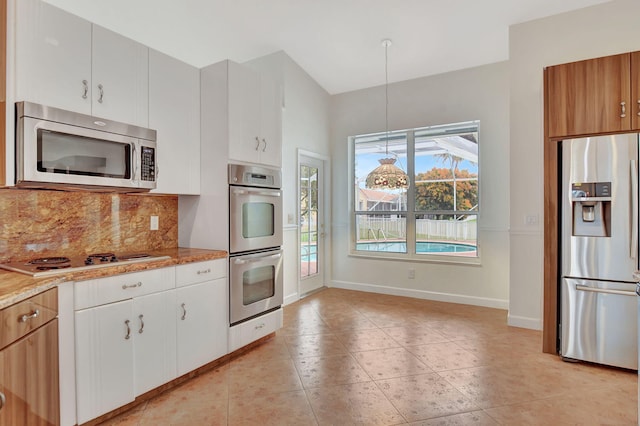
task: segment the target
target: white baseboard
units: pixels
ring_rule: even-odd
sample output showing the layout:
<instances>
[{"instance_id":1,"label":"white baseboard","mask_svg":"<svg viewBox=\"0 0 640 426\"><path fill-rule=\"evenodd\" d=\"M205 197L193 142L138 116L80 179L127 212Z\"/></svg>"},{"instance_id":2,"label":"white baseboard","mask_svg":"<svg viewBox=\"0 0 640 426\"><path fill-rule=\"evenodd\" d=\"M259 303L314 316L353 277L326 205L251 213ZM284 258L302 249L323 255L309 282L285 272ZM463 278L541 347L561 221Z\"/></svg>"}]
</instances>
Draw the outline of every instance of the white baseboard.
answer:
<instances>
[{"instance_id":1,"label":"white baseboard","mask_svg":"<svg viewBox=\"0 0 640 426\"><path fill-rule=\"evenodd\" d=\"M298 301L299 299L300 298L298 293L296 291L295 293L288 295L284 298L284 302L283 305L285 306Z\"/></svg>"},{"instance_id":2,"label":"white baseboard","mask_svg":"<svg viewBox=\"0 0 640 426\"><path fill-rule=\"evenodd\" d=\"M542 330L542 324L540 319L526 317L516 316L509 314L507 320L507 325L511 326L530 329L537 330Z\"/></svg>"},{"instance_id":3,"label":"white baseboard","mask_svg":"<svg viewBox=\"0 0 640 426\"><path fill-rule=\"evenodd\" d=\"M331 287L352 290L391 295L408 297L452 303L464 304L494 308L501 309L508 309L508 300L487 298L454 294L410 289L350 282L340 281L331 281Z\"/></svg>"}]
</instances>

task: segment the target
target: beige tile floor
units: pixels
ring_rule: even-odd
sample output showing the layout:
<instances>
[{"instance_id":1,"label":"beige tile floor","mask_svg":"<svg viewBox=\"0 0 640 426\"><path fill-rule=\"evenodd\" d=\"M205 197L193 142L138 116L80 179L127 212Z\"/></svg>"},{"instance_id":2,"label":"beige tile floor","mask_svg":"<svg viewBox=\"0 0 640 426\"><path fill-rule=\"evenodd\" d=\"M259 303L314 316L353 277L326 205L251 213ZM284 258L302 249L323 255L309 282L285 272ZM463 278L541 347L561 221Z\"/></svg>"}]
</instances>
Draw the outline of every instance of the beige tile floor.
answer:
<instances>
[{"instance_id":1,"label":"beige tile floor","mask_svg":"<svg viewBox=\"0 0 640 426\"><path fill-rule=\"evenodd\" d=\"M506 326L506 311L493 309L334 289L326 289L286 307L284 328L272 339L215 370L198 377L108 422L112 425L385 425L637 425L637 375L631 372L581 363L565 363L556 356L541 353L541 332Z\"/></svg>"}]
</instances>

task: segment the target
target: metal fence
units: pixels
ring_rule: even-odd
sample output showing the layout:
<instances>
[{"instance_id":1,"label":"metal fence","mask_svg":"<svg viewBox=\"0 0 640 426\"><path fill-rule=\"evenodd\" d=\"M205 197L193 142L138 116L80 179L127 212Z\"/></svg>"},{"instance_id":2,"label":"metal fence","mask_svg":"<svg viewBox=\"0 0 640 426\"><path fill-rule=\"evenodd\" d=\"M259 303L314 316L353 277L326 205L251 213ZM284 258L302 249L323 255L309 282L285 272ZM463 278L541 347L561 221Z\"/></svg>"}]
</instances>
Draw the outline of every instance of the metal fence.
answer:
<instances>
[{"instance_id":1,"label":"metal fence","mask_svg":"<svg viewBox=\"0 0 640 426\"><path fill-rule=\"evenodd\" d=\"M461 221L453 220L416 219L416 240L473 241L477 241L477 220L471 220ZM384 217L361 215L357 215L357 241L368 240L385 240L406 239L406 217Z\"/></svg>"}]
</instances>

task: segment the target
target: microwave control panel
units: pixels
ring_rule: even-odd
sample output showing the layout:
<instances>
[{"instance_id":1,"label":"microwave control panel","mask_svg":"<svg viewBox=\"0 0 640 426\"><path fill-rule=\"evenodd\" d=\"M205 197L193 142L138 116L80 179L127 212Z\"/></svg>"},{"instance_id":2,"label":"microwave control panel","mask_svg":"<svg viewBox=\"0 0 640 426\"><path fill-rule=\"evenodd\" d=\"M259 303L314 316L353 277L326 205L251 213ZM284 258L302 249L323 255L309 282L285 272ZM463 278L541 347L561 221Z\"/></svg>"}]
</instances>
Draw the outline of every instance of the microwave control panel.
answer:
<instances>
[{"instance_id":1,"label":"microwave control panel","mask_svg":"<svg viewBox=\"0 0 640 426\"><path fill-rule=\"evenodd\" d=\"M141 148L141 180L146 181L155 181L155 149L151 147L143 146Z\"/></svg>"}]
</instances>

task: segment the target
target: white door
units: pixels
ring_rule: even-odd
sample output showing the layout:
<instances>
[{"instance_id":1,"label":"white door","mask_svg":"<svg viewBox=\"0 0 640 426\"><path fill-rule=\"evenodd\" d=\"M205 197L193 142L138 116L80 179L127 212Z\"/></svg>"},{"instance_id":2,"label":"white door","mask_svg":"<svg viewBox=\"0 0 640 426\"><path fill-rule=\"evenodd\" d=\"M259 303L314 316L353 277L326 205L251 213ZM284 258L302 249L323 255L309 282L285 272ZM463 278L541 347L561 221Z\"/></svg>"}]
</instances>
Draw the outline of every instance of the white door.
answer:
<instances>
[{"instance_id":1,"label":"white door","mask_svg":"<svg viewBox=\"0 0 640 426\"><path fill-rule=\"evenodd\" d=\"M300 271L299 294L303 295L324 286L324 251L325 229L323 197L324 191L324 163L321 159L300 155L299 160L299 182L298 187L299 213L299 259Z\"/></svg>"}]
</instances>

